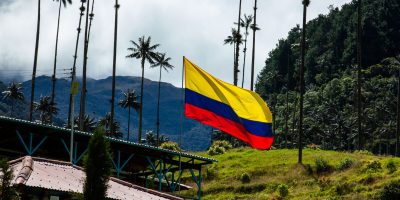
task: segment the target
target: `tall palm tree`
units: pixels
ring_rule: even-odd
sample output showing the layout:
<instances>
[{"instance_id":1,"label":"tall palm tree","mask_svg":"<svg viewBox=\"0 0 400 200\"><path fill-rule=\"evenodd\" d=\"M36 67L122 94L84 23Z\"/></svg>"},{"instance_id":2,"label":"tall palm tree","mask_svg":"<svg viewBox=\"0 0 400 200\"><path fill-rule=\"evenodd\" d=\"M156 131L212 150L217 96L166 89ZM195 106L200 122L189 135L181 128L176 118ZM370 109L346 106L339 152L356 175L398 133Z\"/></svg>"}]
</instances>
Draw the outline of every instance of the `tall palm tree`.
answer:
<instances>
[{"instance_id":1,"label":"tall palm tree","mask_svg":"<svg viewBox=\"0 0 400 200\"><path fill-rule=\"evenodd\" d=\"M81 0L81 7L79 8L80 12L79 22L78 24L77 33L77 37L75 45L74 62L73 60L72 75L71 88L72 88L75 81L76 73L76 63L78 50L80 34L81 30L82 17L83 17L85 9L84 5L86 1L87 0ZM72 93L70 93L69 100L68 120L68 124L70 124L72 119L71 120L71 116L74 115L72 112L73 111L72 106L72 104L74 96ZM72 115L70 114L72 113Z\"/></svg>"},{"instance_id":2,"label":"tall palm tree","mask_svg":"<svg viewBox=\"0 0 400 200\"><path fill-rule=\"evenodd\" d=\"M150 35L146 40L144 35L138 39L138 43L135 42L131 40L131 42L134 46L130 48L128 48L128 51L134 52L133 53L126 56L128 58L133 58L140 59L141 61L142 74L141 83L140 107L139 116L139 127L138 142L141 143L142 127L142 123L143 103L143 99L144 93L143 95L144 74L144 65L147 60L150 64L154 64L154 60L158 55L155 51L156 48L160 46L159 44L151 45L151 39Z\"/></svg>"},{"instance_id":3,"label":"tall palm tree","mask_svg":"<svg viewBox=\"0 0 400 200\"><path fill-rule=\"evenodd\" d=\"M303 125L303 99L305 87L304 84L304 77L305 57L305 48L306 38L305 40L306 34L306 24L307 8L310 4L310 0L304 0L302 1L303 7L303 26L302 35L301 52L301 56L300 77L300 110L299 119L300 117L299 126L298 149L298 163L302 163L302 150L303 146L302 145Z\"/></svg>"},{"instance_id":4,"label":"tall palm tree","mask_svg":"<svg viewBox=\"0 0 400 200\"><path fill-rule=\"evenodd\" d=\"M36 75L37 63L39 44L40 26L40 14L41 4L41 0L38 0L38 13L37 24L36 35L35 50L34 59L32 76L31 85L31 97L29 115L29 120L32 121L33 117L34 101L35 83Z\"/></svg>"},{"instance_id":5,"label":"tall palm tree","mask_svg":"<svg viewBox=\"0 0 400 200\"><path fill-rule=\"evenodd\" d=\"M234 85L237 86L239 67L239 57L240 43L236 43L236 53L234 67ZM241 6L242 0L239 0L239 8L238 23L237 21L238 25L237 31L240 35L240 28L241 12Z\"/></svg>"},{"instance_id":6,"label":"tall palm tree","mask_svg":"<svg viewBox=\"0 0 400 200\"><path fill-rule=\"evenodd\" d=\"M233 55L234 59L234 65L235 67L236 58L235 60L236 52L236 46L239 42L241 45L242 41L243 43L242 36L237 30L238 29L232 28L231 31L231 35L230 35L225 39L224 40L224 44L234 45L234 51Z\"/></svg>"},{"instance_id":7,"label":"tall palm tree","mask_svg":"<svg viewBox=\"0 0 400 200\"><path fill-rule=\"evenodd\" d=\"M22 87L20 83L17 83L13 82L6 88L8 89L2 92L3 96L3 99L9 99L13 100L10 102L12 103L11 107L11 111L10 116L14 115L13 114L15 102L22 101L24 100L24 95L22 91Z\"/></svg>"},{"instance_id":8,"label":"tall palm tree","mask_svg":"<svg viewBox=\"0 0 400 200\"><path fill-rule=\"evenodd\" d=\"M51 102L51 97L49 96L41 96L39 102L35 102L34 107L35 111L40 111L40 116L42 124L43 123L49 123L50 121L51 115L53 115L57 114L58 110L58 109L56 106L56 104Z\"/></svg>"},{"instance_id":9,"label":"tall palm tree","mask_svg":"<svg viewBox=\"0 0 400 200\"><path fill-rule=\"evenodd\" d=\"M115 14L114 33L114 40L113 59L113 65L112 84L112 88L111 107L111 124L113 124L114 118L114 112L115 106L114 108L115 92L115 85L116 67L116 61L117 41L118 15L118 11L119 7L118 0L115 0ZM129 122L128 124L128 141L129 139ZM111 132L113 131L111 128ZM130 118L130 115L129 116Z\"/></svg>"},{"instance_id":10,"label":"tall palm tree","mask_svg":"<svg viewBox=\"0 0 400 200\"><path fill-rule=\"evenodd\" d=\"M158 54L160 55L156 57L155 62L153 65L151 65L152 68L157 67L161 68L160 69L159 74L158 89L157 108L157 121L156 123L157 127L156 131L157 137L157 144L155 145L159 146L159 138L160 120L160 110L159 112L160 104L160 99L161 81L162 69L163 69L168 72L168 69L173 69L174 67L168 62L172 59L170 57L166 57L165 53L161 54Z\"/></svg>"},{"instance_id":11,"label":"tall palm tree","mask_svg":"<svg viewBox=\"0 0 400 200\"><path fill-rule=\"evenodd\" d=\"M246 16L246 13L244 16L244 19L241 19L240 26L244 28L245 30L245 36L244 43L245 41L243 52L244 53L242 75L242 89L244 85L245 69L246 59L247 43L247 39L249 34L248 30L252 24L253 20L253 16L252 15Z\"/></svg>"},{"instance_id":12,"label":"tall palm tree","mask_svg":"<svg viewBox=\"0 0 400 200\"><path fill-rule=\"evenodd\" d=\"M52 80L52 87L51 102L54 103L55 95L56 73L57 63L58 44L59 36L59 30L61 14L61 9L63 3L64 7L66 7L67 2L70 4L72 4L72 0L55 0L59 2L58 14L57 27L56 35L55 50L54 62ZM52 118L50 118L50 123L52 120Z\"/></svg>"},{"instance_id":13,"label":"tall palm tree","mask_svg":"<svg viewBox=\"0 0 400 200\"><path fill-rule=\"evenodd\" d=\"M254 7L254 22L252 26L251 27L253 31L253 37L252 54L252 58L251 73L251 77L250 90L253 91L254 81L254 73L255 55L255 34L257 30L256 18L257 4L257 0L255 0Z\"/></svg>"},{"instance_id":14,"label":"tall palm tree","mask_svg":"<svg viewBox=\"0 0 400 200\"><path fill-rule=\"evenodd\" d=\"M130 130L130 121L131 113L130 115L131 108L135 109L136 112L138 112L140 108L140 104L137 100L138 96L136 95L135 90L129 89L128 88L127 92L123 92L124 99L123 97L123 99L119 101L119 105L123 108L128 108L128 132L127 139L129 142Z\"/></svg>"},{"instance_id":15,"label":"tall palm tree","mask_svg":"<svg viewBox=\"0 0 400 200\"><path fill-rule=\"evenodd\" d=\"M361 149L363 148L363 143L362 128L361 124L362 124L361 120L362 120L361 100L362 96L361 91L361 79L362 59L362 9L362 0L358 0L358 11L357 32L357 61L358 65L357 70L357 112L358 138L358 148Z\"/></svg>"},{"instance_id":16,"label":"tall palm tree","mask_svg":"<svg viewBox=\"0 0 400 200\"><path fill-rule=\"evenodd\" d=\"M83 131L88 132L92 132L96 129L97 125L97 121L93 118L88 115L85 115L83 120L84 122ZM74 128L76 128L80 125L79 124L80 121L78 116L75 116L74 119ZM64 125L65 128L71 128L71 124L69 123Z\"/></svg>"}]
</instances>

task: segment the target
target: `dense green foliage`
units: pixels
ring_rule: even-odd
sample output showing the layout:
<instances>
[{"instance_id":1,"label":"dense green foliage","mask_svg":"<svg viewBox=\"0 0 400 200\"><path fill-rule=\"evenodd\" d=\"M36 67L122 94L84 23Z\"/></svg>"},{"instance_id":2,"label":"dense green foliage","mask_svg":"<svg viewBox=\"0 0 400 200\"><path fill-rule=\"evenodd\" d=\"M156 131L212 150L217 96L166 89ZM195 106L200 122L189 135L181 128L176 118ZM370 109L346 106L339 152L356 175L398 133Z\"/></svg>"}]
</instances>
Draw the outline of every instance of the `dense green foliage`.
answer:
<instances>
[{"instance_id":1,"label":"dense green foliage","mask_svg":"<svg viewBox=\"0 0 400 200\"><path fill-rule=\"evenodd\" d=\"M12 170L9 165L7 160L3 158L0 158L0 200L10 200L19 199L18 193L12 184L13 176Z\"/></svg>"},{"instance_id":2,"label":"dense green foliage","mask_svg":"<svg viewBox=\"0 0 400 200\"><path fill-rule=\"evenodd\" d=\"M318 144L322 149L345 150L355 149L358 142L356 92L357 75L356 70L356 53L357 3L353 1L340 9L331 7L328 15L320 15L315 19L310 21L307 26L307 40L305 82L306 88L304 98L304 122L305 144ZM400 5L399 1L387 0L378 1L366 0L363 2L362 67L362 132L360 136L364 138L365 148L375 153L381 153L394 154L395 145L397 78L399 67L398 55L400 54L400 22ZM296 145L298 128L298 94L298 75L300 59L300 38L301 30L298 25L290 31L288 37L280 40L275 49L270 52L266 60L264 68L259 75L256 90L268 103L274 115L274 129L277 136L274 145L280 147L292 147Z\"/></svg>"},{"instance_id":3,"label":"dense green foliage","mask_svg":"<svg viewBox=\"0 0 400 200\"><path fill-rule=\"evenodd\" d=\"M84 158L84 168L86 175L86 179L84 185L84 199L91 200L97 200L106 199L107 190L108 186L108 181L111 174L111 170L112 166L109 142L105 138L105 134L103 129L97 129L94 133L92 137L89 142L88 151Z\"/></svg>"},{"instance_id":4,"label":"dense green foliage","mask_svg":"<svg viewBox=\"0 0 400 200\"><path fill-rule=\"evenodd\" d=\"M364 151L355 151L354 153L333 151L307 149L303 150L303 165L297 164L297 150L282 149L263 151L247 148L234 148L225 152L224 154L211 156L219 161L203 168L205 176L202 183L203 199L217 200L236 199L246 200L297 199L393 199L399 194L400 188L397 180L400 174L399 170L394 171L383 166L391 165L395 168L400 166L400 159L389 156L376 156ZM321 167L329 170L318 172ZM248 181L243 181L245 176L249 177ZM206 151L199 155L207 155Z\"/></svg>"}]
</instances>

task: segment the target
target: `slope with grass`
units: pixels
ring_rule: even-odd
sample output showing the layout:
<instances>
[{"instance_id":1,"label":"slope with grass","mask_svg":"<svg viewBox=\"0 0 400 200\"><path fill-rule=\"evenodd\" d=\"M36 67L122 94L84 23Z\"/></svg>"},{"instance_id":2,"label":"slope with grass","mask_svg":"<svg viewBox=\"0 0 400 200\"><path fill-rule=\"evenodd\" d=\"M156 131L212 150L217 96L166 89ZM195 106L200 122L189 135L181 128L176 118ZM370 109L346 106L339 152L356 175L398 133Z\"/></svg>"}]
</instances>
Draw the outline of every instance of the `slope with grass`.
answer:
<instances>
[{"instance_id":1,"label":"slope with grass","mask_svg":"<svg viewBox=\"0 0 400 200\"><path fill-rule=\"evenodd\" d=\"M393 192L399 191L398 183L392 184L392 188L387 186L391 182L399 180L400 170L396 170L400 163L400 158L373 155L365 151L351 153L308 149L303 151L303 165L297 164L297 151L287 149L279 150L261 151L247 148L231 149L224 154L211 156L219 162L204 168L203 193L203 199L253 199L335 199L380 199L383 194L389 199L393 199ZM385 194L381 192L386 185Z\"/></svg>"}]
</instances>

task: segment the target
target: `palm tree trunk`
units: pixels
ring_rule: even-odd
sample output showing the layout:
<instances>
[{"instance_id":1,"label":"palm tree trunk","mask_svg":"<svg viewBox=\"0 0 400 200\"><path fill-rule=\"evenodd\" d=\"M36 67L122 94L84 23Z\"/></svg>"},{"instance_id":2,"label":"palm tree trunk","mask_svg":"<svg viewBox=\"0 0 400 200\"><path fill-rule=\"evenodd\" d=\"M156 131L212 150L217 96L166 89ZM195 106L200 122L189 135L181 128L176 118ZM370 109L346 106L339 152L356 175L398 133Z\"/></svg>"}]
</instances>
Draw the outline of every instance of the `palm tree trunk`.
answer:
<instances>
[{"instance_id":1,"label":"palm tree trunk","mask_svg":"<svg viewBox=\"0 0 400 200\"><path fill-rule=\"evenodd\" d=\"M245 69L246 59L247 43L248 32L246 29L245 45L243 52L244 52L243 68L242 71L242 82L241 86L243 89L244 85Z\"/></svg>"},{"instance_id":2,"label":"palm tree trunk","mask_svg":"<svg viewBox=\"0 0 400 200\"><path fill-rule=\"evenodd\" d=\"M400 124L400 71L399 69L398 74L397 97L397 119L396 136L396 141L395 156L400 156L400 146L399 142Z\"/></svg>"},{"instance_id":3,"label":"palm tree trunk","mask_svg":"<svg viewBox=\"0 0 400 200\"><path fill-rule=\"evenodd\" d=\"M142 71L141 84L141 88L140 105L139 118L139 122L138 139L138 143L141 143L142 129L142 121L143 105L143 99L144 93L143 95L144 79L144 63L145 61L143 57L141 63L142 67Z\"/></svg>"},{"instance_id":4,"label":"palm tree trunk","mask_svg":"<svg viewBox=\"0 0 400 200\"><path fill-rule=\"evenodd\" d=\"M234 85L237 86L238 78L238 74L239 70L238 69L239 61L239 57L240 43L239 42L241 41L237 41L236 46L236 52L234 68ZM238 24L238 30L237 28L238 34L240 34L240 27L241 11L241 4L242 0L239 0L239 7Z\"/></svg>"},{"instance_id":5,"label":"palm tree trunk","mask_svg":"<svg viewBox=\"0 0 400 200\"><path fill-rule=\"evenodd\" d=\"M113 68L112 85L112 89L111 108L111 124L110 131L112 135L114 131L114 125L113 127L114 121L114 109L115 91L115 85L116 67L116 59L117 41L117 37L118 19L118 10L119 6L118 4L118 0L116 0L115 3L115 18L114 37L114 41L113 60Z\"/></svg>"},{"instance_id":6,"label":"palm tree trunk","mask_svg":"<svg viewBox=\"0 0 400 200\"><path fill-rule=\"evenodd\" d=\"M37 29L36 36L35 51L34 60L32 77L31 84L31 100L30 105L29 120L32 121L33 119L33 105L34 101L35 83L36 74L37 64L38 54L39 44L40 26L40 10L41 0L38 0L38 12Z\"/></svg>"},{"instance_id":7,"label":"palm tree trunk","mask_svg":"<svg viewBox=\"0 0 400 200\"><path fill-rule=\"evenodd\" d=\"M362 55L362 28L361 24L362 20L362 0L358 0L358 19L357 40L357 60L358 64L357 77L357 112L358 118L357 116L358 134L358 148L361 149L363 148L363 140L361 122L362 118L361 111L361 81Z\"/></svg>"},{"instance_id":8,"label":"palm tree trunk","mask_svg":"<svg viewBox=\"0 0 400 200\"><path fill-rule=\"evenodd\" d=\"M252 53L252 57L251 74L251 82L250 84L251 88L250 86L251 91L253 91L254 79L254 72L255 56L255 39L256 27L255 29L256 25L256 16L257 4L257 0L255 0L254 9L254 19L253 36L253 42Z\"/></svg>"},{"instance_id":9,"label":"palm tree trunk","mask_svg":"<svg viewBox=\"0 0 400 200\"><path fill-rule=\"evenodd\" d=\"M51 103L54 104L55 96L55 91L56 77L57 59L58 47L59 31L60 21L61 13L61 9L62 1L60 0L59 3L58 17L57 26L56 38L55 49L54 63L52 79L52 88ZM52 115L50 115L50 124L52 121Z\"/></svg>"},{"instance_id":10,"label":"palm tree trunk","mask_svg":"<svg viewBox=\"0 0 400 200\"><path fill-rule=\"evenodd\" d=\"M303 106L304 86L304 77L305 57L305 48L306 26L307 4L303 2L303 26L302 37L301 54L301 58L300 77L300 114L299 119L300 117L299 126L298 149L298 163L302 164L302 150L303 146L302 145L303 125Z\"/></svg>"},{"instance_id":11,"label":"palm tree trunk","mask_svg":"<svg viewBox=\"0 0 400 200\"><path fill-rule=\"evenodd\" d=\"M80 102L79 125L79 129L82 130L83 130L84 126L85 108L86 98L86 92L87 94L86 87L86 78L87 62L88 42L88 30L89 14L90 0L87 0L86 13L85 35L84 49L83 64L82 86Z\"/></svg>"},{"instance_id":12,"label":"palm tree trunk","mask_svg":"<svg viewBox=\"0 0 400 200\"><path fill-rule=\"evenodd\" d=\"M77 37L75 49L73 66L72 71L72 77L75 77L76 73L76 64L78 48L80 35L81 30L81 26L82 18L84 14L83 12L84 10L84 3L82 2L80 9L80 15L79 22L77 30ZM72 93L70 93L69 102L69 109L68 120L68 124L71 124L71 119L72 121L74 120L73 118L74 114L72 112L72 102L74 97ZM71 85L71 89L74 81L73 79L75 78L72 78ZM71 118L72 116L72 120Z\"/></svg>"},{"instance_id":13,"label":"palm tree trunk","mask_svg":"<svg viewBox=\"0 0 400 200\"><path fill-rule=\"evenodd\" d=\"M160 122L160 92L161 86L160 88L161 82L162 68L160 65L159 79L158 88L158 92L157 109L157 123L156 121L157 128L156 132L157 136L157 141L156 145L159 146L159 138Z\"/></svg>"},{"instance_id":14,"label":"palm tree trunk","mask_svg":"<svg viewBox=\"0 0 400 200\"><path fill-rule=\"evenodd\" d=\"M127 141L129 141L129 140L130 136L129 138L130 134L130 119L131 115L130 112L131 108L129 105L128 110L128 130Z\"/></svg>"}]
</instances>

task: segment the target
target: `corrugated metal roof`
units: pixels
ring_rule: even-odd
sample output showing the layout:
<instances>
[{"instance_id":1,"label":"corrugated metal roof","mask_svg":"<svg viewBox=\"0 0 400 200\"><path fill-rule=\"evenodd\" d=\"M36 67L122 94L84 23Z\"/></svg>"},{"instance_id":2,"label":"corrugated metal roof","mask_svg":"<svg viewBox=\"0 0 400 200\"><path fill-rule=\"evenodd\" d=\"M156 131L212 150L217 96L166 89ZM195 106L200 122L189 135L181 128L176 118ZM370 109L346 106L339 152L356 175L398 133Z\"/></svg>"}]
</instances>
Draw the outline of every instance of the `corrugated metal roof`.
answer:
<instances>
[{"instance_id":1,"label":"corrugated metal roof","mask_svg":"<svg viewBox=\"0 0 400 200\"><path fill-rule=\"evenodd\" d=\"M10 162L15 177L14 184L22 184L31 187L43 188L53 190L66 192L83 193L83 186L85 177L85 173L82 168L73 166L66 162L50 160L38 158L33 158L29 156L24 157ZM135 199L136 200L154 200L177 199L181 199L170 195L131 184L115 178L111 178L109 181L109 187L107 191L107 197L114 199L127 200Z\"/></svg>"}]
</instances>

